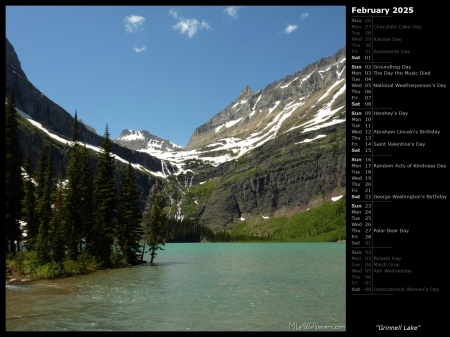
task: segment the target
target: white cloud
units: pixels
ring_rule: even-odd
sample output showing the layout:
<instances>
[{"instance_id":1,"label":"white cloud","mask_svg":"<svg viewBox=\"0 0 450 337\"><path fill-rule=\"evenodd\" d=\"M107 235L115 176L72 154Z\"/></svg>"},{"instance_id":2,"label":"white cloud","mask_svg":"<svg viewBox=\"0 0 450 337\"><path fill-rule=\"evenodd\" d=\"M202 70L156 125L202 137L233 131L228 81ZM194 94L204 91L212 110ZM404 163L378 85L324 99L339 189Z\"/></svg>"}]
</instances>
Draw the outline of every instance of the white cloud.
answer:
<instances>
[{"instance_id":1,"label":"white cloud","mask_svg":"<svg viewBox=\"0 0 450 337\"><path fill-rule=\"evenodd\" d=\"M187 34L189 38L191 38L195 35L197 34L200 29L204 29L208 30L211 28L209 24L203 20L201 23L197 19L185 18L180 17L177 11L173 10L170 10L169 13L172 17L178 20L177 24L173 25L174 30L179 30L181 34Z\"/></svg>"},{"instance_id":2,"label":"white cloud","mask_svg":"<svg viewBox=\"0 0 450 337\"><path fill-rule=\"evenodd\" d=\"M234 19L237 19L238 17L238 11L240 7L238 6L228 6L230 7L226 7L223 11L224 12L229 16Z\"/></svg>"},{"instance_id":3,"label":"white cloud","mask_svg":"<svg viewBox=\"0 0 450 337\"><path fill-rule=\"evenodd\" d=\"M125 31L129 33L133 33L138 31L143 30L143 25L145 21L145 18L141 16L135 15L130 15L124 18L125 27Z\"/></svg>"},{"instance_id":4,"label":"white cloud","mask_svg":"<svg viewBox=\"0 0 450 337\"><path fill-rule=\"evenodd\" d=\"M287 34L290 34L291 33L297 29L297 25L290 25L292 24L288 25L285 29L285 33Z\"/></svg>"},{"instance_id":5,"label":"white cloud","mask_svg":"<svg viewBox=\"0 0 450 337\"><path fill-rule=\"evenodd\" d=\"M144 46L140 48L139 48L135 46L134 49L136 53L138 53L142 52L146 50L146 46Z\"/></svg>"},{"instance_id":6,"label":"white cloud","mask_svg":"<svg viewBox=\"0 0 450 337\"><path fill-rule=\"evenodd\" d=\"M304 13L300 16L300 20L305 20L309 15L310 14L306 12Z\"/></svg>"}]
</instances>

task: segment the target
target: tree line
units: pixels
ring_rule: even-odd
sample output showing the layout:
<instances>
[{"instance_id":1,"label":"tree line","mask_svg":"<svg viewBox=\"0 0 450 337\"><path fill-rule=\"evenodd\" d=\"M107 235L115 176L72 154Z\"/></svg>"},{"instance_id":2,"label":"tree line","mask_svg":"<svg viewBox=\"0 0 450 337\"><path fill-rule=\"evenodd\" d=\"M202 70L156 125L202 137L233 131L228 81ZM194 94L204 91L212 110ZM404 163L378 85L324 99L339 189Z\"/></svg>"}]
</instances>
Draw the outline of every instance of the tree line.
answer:
<instances>
[{"instance_id":1,"label":"tree line","mask_svg":"<svg viewBox=\"0 0 450 337\"><path fill-rule=\"evenodd\" d=\"M138 264L142 261L146 246L150 255L152 264L157 250L163 250L167 233L167 218L164 212L164 199L161 194L148 199L144 210L141 209L139 192L136 182L134 169L129 161L122 180L118 181L117 169L107 125L97 160L96 176L94 176L90 152L78 140L78 121L76 111L73 125L71 142L67 151L68 159L66 168L61 160L58 172L54 172L52 155L53 147L51 143L45 144L39 154L36 171L32 170L30 155L23 156L18 139L18 116L15 104L14 92L10 93L6 103L5 130L6 173L5 194L6 203L5 214L5 247L7 258L12 259L17 255L27 251L36 266L46 266L58 274L67 273L67 266L76 263L81 264L88 260L95 265L95 269L99 269Z\"/></svg>"}]
</instances>

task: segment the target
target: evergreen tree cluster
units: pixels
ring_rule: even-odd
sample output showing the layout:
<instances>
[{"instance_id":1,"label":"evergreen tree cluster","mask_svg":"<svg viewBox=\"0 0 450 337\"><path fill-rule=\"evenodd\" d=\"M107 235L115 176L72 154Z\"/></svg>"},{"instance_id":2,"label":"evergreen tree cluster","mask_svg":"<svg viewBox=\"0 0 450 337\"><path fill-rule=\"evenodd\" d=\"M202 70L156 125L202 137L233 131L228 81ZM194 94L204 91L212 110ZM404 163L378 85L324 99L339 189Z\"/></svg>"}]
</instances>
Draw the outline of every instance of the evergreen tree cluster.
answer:
<instances>
[{"instance_id":1,"label":"evergreen tree cluster","mask_svg":"<svg viewBox=\"0 0 450 337\"><path fill-rule=\"evenodd\" d=\"M45 145L39 155L37 170L33 172L29 153L23 161L17 137L18 119L15 107L14 92L7 98L6 111L6 183L5 187L6 201L6 233L5 238L6 255L12 257L22 251L32 252L36 263L41 266L52 264L62 268L67 261L79 262L87 256L94 260L98 269L138 264L142 261L146 243L153 260L157 250L165 243L166 219L162 199L159 195L148 208L152 209L151 215L144 219L140 204L140 197L133 168L129 162L122 180L119 182L115 159L111 151L111 143L107 125L102 144L102 150L98 157L95 178L91 159L92 154L78 141L78 121L75 113L71 144L67 152L68 158L67 167L60 166L59 172L54 172L52 155L53 149L51 144Z\"/></svg>"}]
</instances>

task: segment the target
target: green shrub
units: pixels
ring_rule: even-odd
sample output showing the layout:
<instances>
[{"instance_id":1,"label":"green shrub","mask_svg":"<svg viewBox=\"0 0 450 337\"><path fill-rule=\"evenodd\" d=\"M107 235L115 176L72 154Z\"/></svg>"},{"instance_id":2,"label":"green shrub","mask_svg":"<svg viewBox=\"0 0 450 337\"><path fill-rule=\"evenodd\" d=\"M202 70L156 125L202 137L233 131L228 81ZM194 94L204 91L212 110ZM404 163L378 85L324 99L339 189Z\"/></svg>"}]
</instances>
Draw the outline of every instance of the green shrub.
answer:
<instances>
[{"instance_id":1,"label":"green shrub","mask_svg":"<svg viewBox=\"0 0 450 337\"><path fill-rule=\"evenodd\" d=\"M35 274L38 278L49 279L61 277L65 276L64 267L63 263L51 262L44 265L38 266L36 269Z\"/></svg>"},{"instance_id":2,"label":"green shrub","mask_svg":"<svg viewBox=\"0 0 450 337\"><path fill-rule=\"evenodd\" d=\"M94 271L100 269L100 265L96 262L95 258L87 252L83 251L78 257L77 261L80 273L86 273Z\"/></svg>"},{"instance_id":3,"label":"green shrub","mask_svg":"<svg viewBox=\"0 0 450 337\"><path fill-rule=\"evenodd\" d=\"M17 253L13 256L9 254L6 258L6 276L11 278L26 277L32 277L35 275L38 264L35 252L27 251L22 251Z\"/></svg>"},{"instance_id":4,"label":"green shrub","mask_svg":"<svg viewBox=\"0 0 450 337\"><path fill-rule=\"evenodd\" d=\"M111 262L114 267L123 267L128 265L124 256L118 251L113 251L110 256L110 258Z\"/></svg>"},{"instance_id":5,"label":"green shrub","mask_svg":"<svg viewBox=\"0 0 450 337\"><path fill-rule=\"evenodd\" d=\"M81 274L81 270L80 266L77 262L77 261L70 259L63 261L64 271L66 275L76 275Z\"/></svg>"},{"instance_id":6,"label":"green shrub","mask_svg":"<svg viewBox=\"0 0 450 337\"><path fill-rule=\"evenodd\" d=\"M9 254L6 258L6 276L8 277L15 278L20 277L24 275L24 255L21 251L13 256Z\"/></svg>"}]
</instances>

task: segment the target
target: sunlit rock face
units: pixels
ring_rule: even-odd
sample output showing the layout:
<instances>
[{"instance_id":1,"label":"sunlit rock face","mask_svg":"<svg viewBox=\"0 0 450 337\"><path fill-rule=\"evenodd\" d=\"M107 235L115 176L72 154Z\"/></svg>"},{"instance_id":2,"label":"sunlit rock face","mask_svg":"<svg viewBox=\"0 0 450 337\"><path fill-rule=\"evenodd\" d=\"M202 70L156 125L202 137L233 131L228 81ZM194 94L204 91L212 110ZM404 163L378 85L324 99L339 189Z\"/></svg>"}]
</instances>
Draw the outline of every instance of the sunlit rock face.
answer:
<instances>
[{"instance_id":1,"label":"sunlit rock face","mask_svg":"<svg viewBox=\"0 0 450 337\"><path fill-rule=\"evenodd\" d=\"M346 77L345 70L345 49L341 49L334 56L322 59L306 67L300 71L268 85L263 89L255 92L248 86L241 90L239 97L222 111L217 114L204 124L195 130L186 149L198 149L216 143L223 143L228 139L233 139L235 143L246 141L251 142L255 145L267 139L271 139L293 127L300 127L308 121L313 119L315 113L328 104L333 105L332 110L339 108L345 108L345 82ZM328 114L327 119L334 118L331 110ZM316 125L326 120L316 121Z\"/></svg>"}]
</instances>

